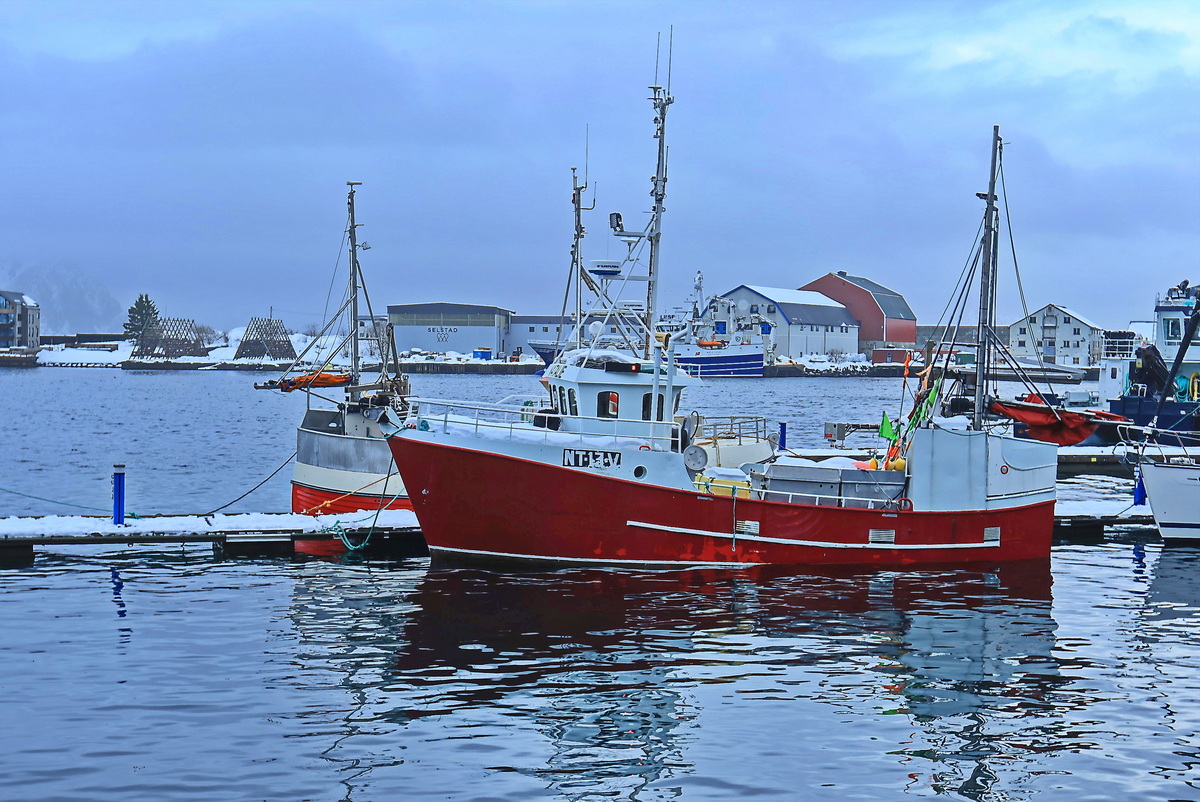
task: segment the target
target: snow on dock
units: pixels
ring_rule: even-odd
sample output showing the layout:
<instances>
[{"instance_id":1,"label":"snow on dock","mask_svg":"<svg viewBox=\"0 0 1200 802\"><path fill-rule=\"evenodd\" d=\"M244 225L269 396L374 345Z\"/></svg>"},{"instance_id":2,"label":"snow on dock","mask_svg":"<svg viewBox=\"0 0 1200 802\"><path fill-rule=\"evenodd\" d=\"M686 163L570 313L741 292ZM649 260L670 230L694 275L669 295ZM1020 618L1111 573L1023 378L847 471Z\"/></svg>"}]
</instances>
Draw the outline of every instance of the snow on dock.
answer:
<instances>
[{"instance_id":1,"label":"snow on dock","mask_svg":"<svg viewBox=\"0 0 1200 802\"><path fill-rule=\"evenodd\" d=\"M36 516L0 517L0 554L11 556L30 556L34 546L62 545L161 543L213 543L232 553L259 553L265 551L312 554L333 554L347 551L347 543L359 544L370 538L376 542L385 541L391 545L411 548L423 544L415 514L409 510L382 510L339 515L312 516L289 513L250 513L207 515L158 515L127 519L126 524L114 524L111 518L100 516Z\"/></svg>"}]
</instances>

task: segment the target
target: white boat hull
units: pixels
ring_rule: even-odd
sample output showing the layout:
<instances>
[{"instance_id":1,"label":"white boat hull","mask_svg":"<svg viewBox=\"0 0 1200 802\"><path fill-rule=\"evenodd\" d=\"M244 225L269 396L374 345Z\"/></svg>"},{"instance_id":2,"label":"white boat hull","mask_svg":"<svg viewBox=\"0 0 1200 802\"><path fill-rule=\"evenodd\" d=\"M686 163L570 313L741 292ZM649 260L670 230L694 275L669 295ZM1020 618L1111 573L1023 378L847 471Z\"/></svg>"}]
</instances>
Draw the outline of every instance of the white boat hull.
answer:
<instances>
[{"instance_id":1,"label":"white boat hull","mask_svg":"<svg viewBox=\"0 0 1200 802\"><path fill-rule=\"evenodd\" d=\"M1142 469L1143 479L1147 495L1155 521L1164 539L1200 541L1200 463L1165 462L1143 464Z\"/></svg>"}]
</instances>

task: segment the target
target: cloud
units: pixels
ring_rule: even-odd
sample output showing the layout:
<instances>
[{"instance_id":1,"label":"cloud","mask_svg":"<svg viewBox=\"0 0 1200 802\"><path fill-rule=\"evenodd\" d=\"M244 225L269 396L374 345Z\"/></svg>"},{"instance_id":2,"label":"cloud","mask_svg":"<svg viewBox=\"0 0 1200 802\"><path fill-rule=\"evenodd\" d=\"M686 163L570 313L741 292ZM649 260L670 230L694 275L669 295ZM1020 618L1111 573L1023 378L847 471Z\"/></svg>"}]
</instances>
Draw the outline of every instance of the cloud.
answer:
<instances>
[{"instance_id":1,"label":"cloud","mask_svg":"<svg viewBox=\"0 0 1200 802\"><path fill-rule=\"evenodd\" d=\"M1175 282L1200 246L1196 192L1200 146L1193 14L1106 2L1042 5L1020 2L697 3L573 2L408 3L106 4L108 18L84 4L30 4L21 19L1 5L0 166L12 191L0 198L0 237L9 260L62 262L109 281L118 299L148 291L165 312L229 329L269 306L318 314L343 232L345 180L364 180L358 206L372 250L364 260L375 297L385 303L443 300L496 304L532 314L559 308L570 243L569 167L584 167L585 130L598 208L588 220L587 259L614 254L603 214L620 210L630 222L645 208L654 148L644 88L655 75L655 32L676 22L664 268L663 298L684 297L698 268L714 292L744 282L794 288L830 270L847 269L903 291L923 317L938 310L978 222L991 125L1001 123L1027 287L1062 291L1061 271L1085 264L1093 280L1070 292L1096 292L1096 310L1070 298L1048 298L1099 318L1127 316L1120 301Z\"/></svg>"}]
</instances>

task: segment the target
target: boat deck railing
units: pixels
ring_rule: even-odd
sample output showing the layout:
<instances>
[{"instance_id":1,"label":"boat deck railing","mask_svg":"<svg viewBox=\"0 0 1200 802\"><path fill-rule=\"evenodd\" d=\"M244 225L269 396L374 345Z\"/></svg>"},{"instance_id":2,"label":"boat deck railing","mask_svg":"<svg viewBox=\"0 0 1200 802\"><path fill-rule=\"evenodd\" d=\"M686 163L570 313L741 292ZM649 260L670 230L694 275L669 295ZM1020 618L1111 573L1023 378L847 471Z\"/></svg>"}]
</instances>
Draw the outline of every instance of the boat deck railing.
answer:
<instances>
[{"instance_id":1,"label":"boat deck railing","mask_svg":"<svg viewBox=\"0 0 1200 802\"><path fill-rule=\"evenodd\" d=\"M865 509L909 509L911 505L907 498L895 498L875 496L858 496L839 494L825 494L809 492L776 490L756 488L750 488L751 497L759 500L779 502L790 504Z\"/></svg>"},{"instance_id":2,"label":"boat deck railing","mask_svg":"<svg viewBox=\"0 0 1200 802\"><path fill-rule=\"evenodd\" d=\"M681 424L674 421L651 421L566 415L532 405L491 404L421 397L412 399L414 412L408 420L409 424L429 429L451 431L483 438L517 440L567 445L576 444L594 448L611 447L646 448L656 451L680 451Z\"/></svg>"},{"instance_id":3,"label":"boat deck railing","mask_svg":"<svg viewBox=\"0 0 1200 802\"><path fill-rule=\"evenodd\" d=\"M547 443L563 443L593 438L612 438L612 446L647 447L656 451L679 451L691 444L724 446L760 442L768 439L767 419L756 416L700 416L698 430L685 436L686 420L653 421L623 418L607 418L560 414L522 398L519 403L501 403L493 404L433 398L410 398L414 412L410 420L424 421L426 426L440 424L444 430L469 431L477 437L530 440L532 436Z\"/></svg>"},{"instance_id":4,"label":"boat deck railing","mask_svg":"<svg viewBox=\"0 0 1200 802\"><path fill-rule=\"evenodd\" d=\"M731 443L741 444L761 441L768 438L767 419L760 416L732 416L703 416L702 421L703 430L693 434L693 442L703 446L719 439L722 444Z\"/></svg>"},{"instance_id":5,"label":"boat deck railing","mask_svg":"<svg viewBox=\"0 0 1200 802\"><path fill-rule=\"evenodd\" d=\"M1120 424L1116 426L1119 440L1129 449L1128 460L1135 463L1142 461L1168 462L1177 461L1200 460L1200 435L1193 431L1179 431L1129 424Z\"/></svg>"}]
</instances>

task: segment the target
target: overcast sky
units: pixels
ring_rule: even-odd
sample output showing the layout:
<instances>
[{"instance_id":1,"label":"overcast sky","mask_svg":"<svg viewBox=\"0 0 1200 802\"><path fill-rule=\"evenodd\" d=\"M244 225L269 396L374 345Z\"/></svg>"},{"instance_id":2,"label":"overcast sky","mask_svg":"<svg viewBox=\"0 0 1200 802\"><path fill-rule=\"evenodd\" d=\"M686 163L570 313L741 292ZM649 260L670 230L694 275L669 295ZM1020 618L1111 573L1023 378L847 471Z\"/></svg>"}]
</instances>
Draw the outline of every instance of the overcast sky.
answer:
<instances>
[{"instance_id":1,"label":"overcast sky","mask_svg":"<svg viewBox=\"0 0 1200 802\"><path fill-rule=\"evenodd\" d=\"M1191 0L1047 2L968 0L665 2L140 2L0 0L0 274L36 267L94 280L126 307L143 291L168 315L228 330L272 309L296 330L319 318L342 242L346 180L363 181L358 198L367 280L376 303L448 301L499 305L527 315L558 312L566 279L571 234L570 167L584 167L585 133L590 131L590 177L598 192L584 255L594 259L618 253L607 233L607 212L621 210L629 226L646 208L655 147L646 88L654 79L656 35L674 25L669 183L663 242L663 300L682 301L699 269L712 293L747 284L795 288L829 271L848 270L904 293L923 324L936 322L970 248L980 216L993 123L1005 138L1005 174L1019 262L1030 306L1057 302L1108 328L1151 315L1154 295L1185 278L1200 282L1200 6ZM1021 315L1006 257L1001 321Z\"/></svg>"}]
</instances>

